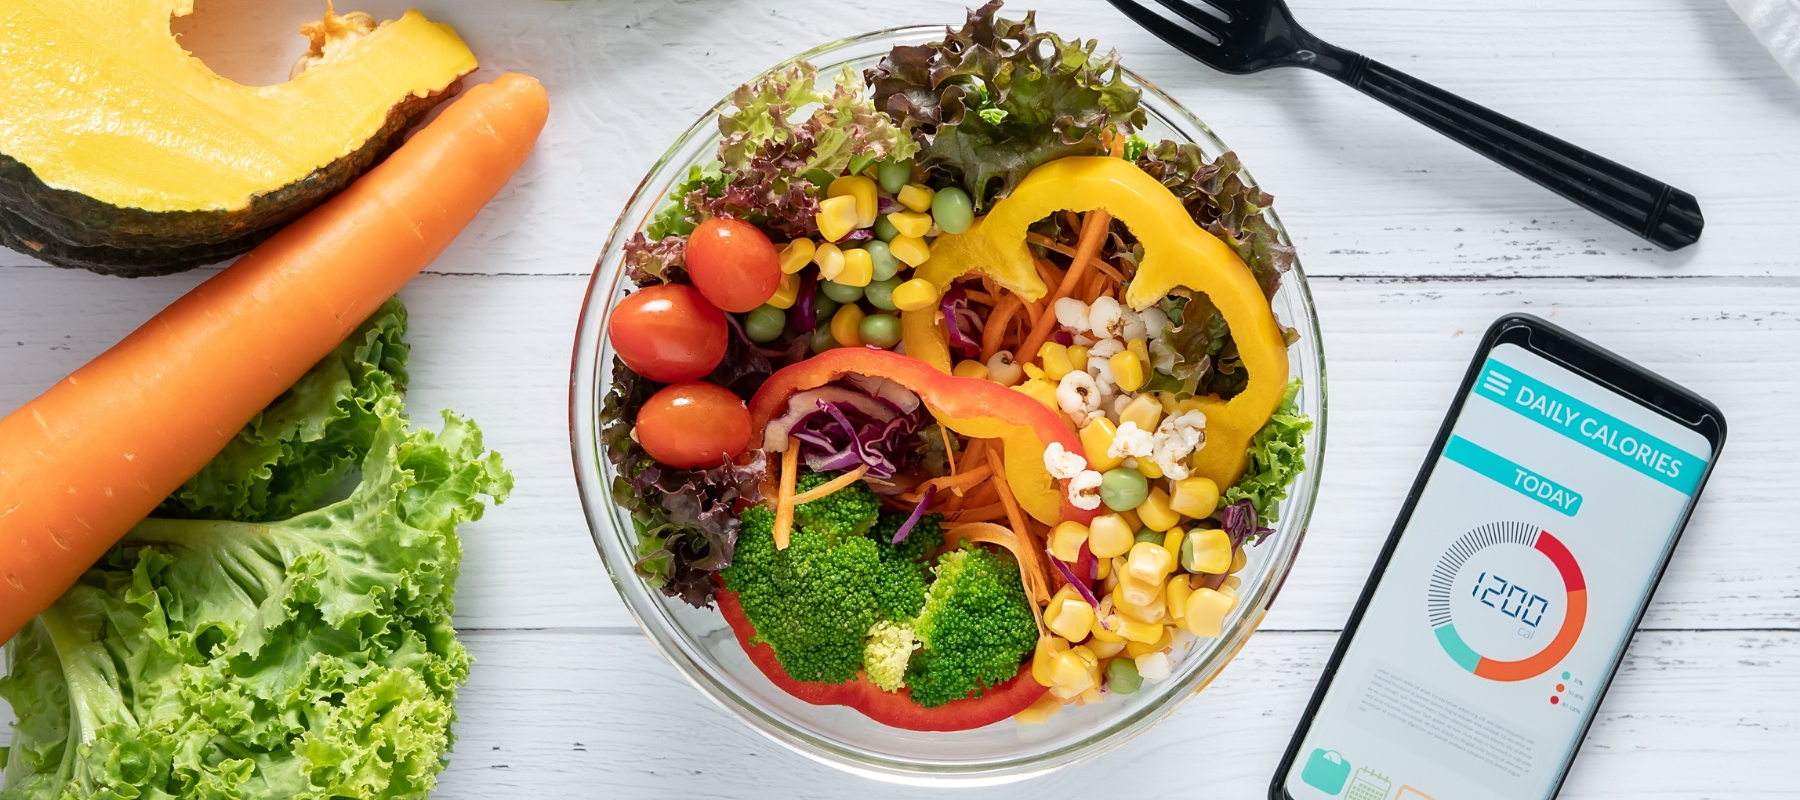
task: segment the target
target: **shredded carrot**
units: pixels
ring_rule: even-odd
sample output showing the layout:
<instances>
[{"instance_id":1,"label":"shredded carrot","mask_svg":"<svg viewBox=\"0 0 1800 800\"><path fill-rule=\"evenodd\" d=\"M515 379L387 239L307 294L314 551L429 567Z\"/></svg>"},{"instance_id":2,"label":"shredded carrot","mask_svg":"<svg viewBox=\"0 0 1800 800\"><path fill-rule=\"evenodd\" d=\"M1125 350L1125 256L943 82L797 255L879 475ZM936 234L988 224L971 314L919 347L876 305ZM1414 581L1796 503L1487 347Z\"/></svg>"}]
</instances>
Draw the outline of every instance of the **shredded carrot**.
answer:
<instances>
[{"instance_id":1,"label":"shredded carrot","mask_svg":"<svg viewBox=\"0 0 1800 800\"><path fill-rule=\"evenodd\" d=\"M914 492L903 494L902 498L918 501L929 487L936 486L940 493L947 490L961 495L969 488L978 484L991 474L991 466L984 464L978 467L968 469L957 475L948 475L921 482Z\"/></svg>"},{"instance_id":2,"label":"shredded carrot","mask_svg":"<svg viewBox=\"0 0 1800 800\"><path fill-rule=\"evenodd\" d=\"M773 538L778 550L785 550L789 544L793 517L793 499L797 477L797 466L800 444L797 438L790 436L782 456L781 478L776 499L776 516L773 532Z\"/></svg>"},{"instance_id":3,"label":"shredded carrot","mask_svg":"<svg viewBox=\"0 0 1800 800\"><path fill-rule=\"evenodd\" d=\"M1063 270L1057 267L1047 259L1034 259L1037 268L1041 278L1045 281L1046 286L1059 285L1064 274Z\"/></svg>"},{"instance_id":4,"label":"shredded carrot","mask_svg":"<svg viewBox=\"0 0 1800 800\"><path fill-rule=\"evenodd\" d=\"M982 506L1000 501L989 483L985 482L977 488L965 492L966 505Z\"/></svg>"},{"instance_id":5,"label":"shredded carrot","mask_svg":"<svg viewBox=\"0 0 1800 800\"><path fill-rule=\"evenodd\" d=\"M1032 328L1036 327L1040 318L1044 315L1044 307L1037 301L1021 300L1024 309L1027 313ZM1016 360L1023 361L1035 359L1035 353L1019 353Z\"/></svg>"},{"instance_id":6,"label":"shredded carrot","mask_svg":"<svg viewBox=\"0 0 1800 800\"><path fill-rule=\"evenodd\" d=\"M1111 216L1104 208L1088 212L1082 226L1075 257L1062 282L1043 302L1047 307L1052 306L1059 298L1070 296L1085 276L1088 264L1093 261L1110 227ZM1049 337L1051 325L1055 319L1055 315L1047 315L1040 318L1020 347L1021 352L1034 352Z\"/></svg>"},{"instance_id":7,"label":"shredded carrot","mask_svg":"<svg viewBox=\"0 0 1800 800\"><path fill-rule=\"evenodd\" d=\"M1083 229L1083 225L1081 217L1075 212L1071 210L1065 212L1065 219L1072 231L1079 231Z\"/></svg>"},{"instance_id":8,"label":"shredded carrot","mask_svg":"<svg viewBox=\"0 0 1800 800\"><path fill-rule=\"evenodd\" d=\"M1105 293L1106 285L1104 276L1096 274L1087 283L1082 292L1081 297L1084 303L1091 305L1098 297Z\"/></svg>"},{"instance_id":9,"label":"shredded carrot","mask_svg":"<svg viewBox=\"0 0 1800 800\"><path fill-rule=\"evenodd\" d=\"M989 521L1004 519L1006 515L1005 506L998 502L989 505L971 508L957 512L952 520L953 523Z\"/></svg>"},{"instance_id":10,"label":"shredded carrot","mask_svg":"<svg viewBox=\"0 0 1800 800\"><path fill-rule=\"evenodd\" d=\"M843 474L823 484L791 498L790 503L796 505L825 497L862 478L868 471L868 464L858 465L855 470Z\"/></svg>"},{"instance_id":11,"label":"shredded carrot","mask_svg":"<svg viewBox=\"0 0 1800 800\"><path fill-rule=\"evenodd\" d=\"M1050 238L1036 233L1027 233L1027 243L1044 247L1052 251L1066 256L1073 257L1075 253L1073 249ZM1040 271L1045 263L1040 261Z\"/></svg>"},{"instance_id":12,"label":"shredded carrot","mask_svg":"<svg viewBox=\"0 0 1800 800\"><path fill-rule=\"evenodd\" d=\"M1118 158L1122 158L1124 153L1124 147L1127 139L1121 135L1113 134L1110 139L1109 150L1111 157Z\"/></svg>"},{"instance_id":13,"label":"shredded carrot","mask_svg":"<svg viewBox=\"0 0 1800 800\"><path fill-rule=\"evenodd\" d=\"M965 294L971 302L992 307L997 301L995 296L986 292L965 290Z\"/></svg>"},{"instance_id":14,"label":"shredded carrot","mask_svg":"<svg viewBox=\"0 0 1800 800\"><path fill-rule=\"evenodd\" d=\"M1121 283L1127 282L1123 272L1110 262L1103 259L1095 258L1092 263L1097 271L1116 282Z\"/></svg>"},{"instance_id":15,"label":"shredded carrot","mask_svg":"<svg viewBox=\"0 0 1800 800\"><path fill-rule=\"evenodd\" d=\"M955 459L955 452L948 428L940 424L938 427L942 436L946 451L946 458L948 465L948 470L950 475L955 475L957 470Z\"/></svg>"},{"instance_id":16,"label":"shredded carrot","mask_svg":"<svg viewBox=\"0 0 1800 800\"><path fill-rule=\"evenodd\" d=\"M913 510L917 504L916 498L912 503L907 503L903 496L898 496L879 494L877 496L882 507L888 510L909 512Z\"/></svg>"},{"instance_id":17,"label":"shredded carrot","mask_svg":"<svg viewBox=\"0 0 1800 800\"><path fill-rule=\"evenodd\" d=\"M1002 338L1005 332L1006 325L1021 308L1021 299L1016 295L1008 293L995 307L985 324L980 359L984 364L1002 349Z\"/></svg>"}]
</instances>

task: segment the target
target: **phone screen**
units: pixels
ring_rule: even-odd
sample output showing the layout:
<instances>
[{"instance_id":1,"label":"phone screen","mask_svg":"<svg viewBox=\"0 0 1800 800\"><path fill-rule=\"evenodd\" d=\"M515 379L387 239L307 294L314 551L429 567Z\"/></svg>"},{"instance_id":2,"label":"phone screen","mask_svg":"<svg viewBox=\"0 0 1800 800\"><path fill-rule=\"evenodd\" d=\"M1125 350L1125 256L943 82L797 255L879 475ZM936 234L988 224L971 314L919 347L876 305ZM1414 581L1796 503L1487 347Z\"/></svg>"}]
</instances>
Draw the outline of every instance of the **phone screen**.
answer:
<instances>
[{"instance_id":1,"label":"phone screen","mask_svg":"<svg viewBox=\"0 0 1800 800\"><path fill-rule=\"evenodd\" d=\"M1516 344L1503 343L1490 350L1313 719L1282 785L1295 800L1336 797L1352 800L1513 800L1551 797L1620 656L1702 479L1713 449L1704 435Z\"/></svg>"}]
</instances>

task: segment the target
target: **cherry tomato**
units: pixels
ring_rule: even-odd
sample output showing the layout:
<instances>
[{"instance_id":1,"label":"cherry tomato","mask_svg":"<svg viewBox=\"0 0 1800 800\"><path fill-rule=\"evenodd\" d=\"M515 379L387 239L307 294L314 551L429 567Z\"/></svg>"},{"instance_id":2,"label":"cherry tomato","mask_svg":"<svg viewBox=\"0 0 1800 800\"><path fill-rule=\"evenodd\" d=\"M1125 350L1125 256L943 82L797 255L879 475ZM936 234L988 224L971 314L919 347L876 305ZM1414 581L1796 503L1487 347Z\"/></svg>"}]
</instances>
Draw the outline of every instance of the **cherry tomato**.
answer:
<instances>
[{"instance_id":1,"label":"cherry tomato","mask_svg":"<svg viewBox=\"0 0 1800 800\"><path fill-rule=\"evenodd\" d=\"M693 380L707 375L719 364L727 350L730 335L725 315L692 286L667 284L644 288L622 299L614 309L609 326L609 337L614 350L630 369L645 377L658 382L673 382Z\"/></svg>"},{"instance_id":2,"label":"cherry tomato","mask_svg":"<svg viewBox=\"0 0 1800 800\"><path fill-rule=\"evenodd\" d=\"M668 386L653 395L641 408L636 419L636 437L647 453L661 463L683 469L716 467L743 452L751 438L751 423L749 413L743 401L729 390L714 384L699 382L683 382Z\"/></svg>"},{"instance_id":3,"label":"cherry tomato","mask_svg":"<svg viewBox=\"0 0 1800 800\"><path fill-rule=\"evenodd\" d=\"M715 305L728 312L741 313L753 310L767 302L775 293L782 277L779 252L770 239L752 224L734 218L714 217L702 223L690 234L685 253L686 268L695 286Z\"/></svg>"}]
</instances>

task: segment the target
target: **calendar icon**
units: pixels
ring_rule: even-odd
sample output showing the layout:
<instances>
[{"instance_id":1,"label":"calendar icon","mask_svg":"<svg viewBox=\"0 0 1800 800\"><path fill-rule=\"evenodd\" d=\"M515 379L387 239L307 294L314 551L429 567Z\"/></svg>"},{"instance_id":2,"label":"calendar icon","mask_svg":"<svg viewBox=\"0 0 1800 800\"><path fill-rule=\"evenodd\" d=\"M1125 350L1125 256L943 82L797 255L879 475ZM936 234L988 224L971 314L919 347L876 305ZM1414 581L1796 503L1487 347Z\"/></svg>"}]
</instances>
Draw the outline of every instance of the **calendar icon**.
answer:
<instances>
[{"instance_id":1,"label":"calendar icon","mask_svg":"<svg viewBox=\"0 0 1800 800\"><path fill-rule=\"evenodd\" d=\"M1346 800L1386 800L1392 784L1387 777L1362 766L1356 771L1344 796Z\"/></svg>"}]
</instances>

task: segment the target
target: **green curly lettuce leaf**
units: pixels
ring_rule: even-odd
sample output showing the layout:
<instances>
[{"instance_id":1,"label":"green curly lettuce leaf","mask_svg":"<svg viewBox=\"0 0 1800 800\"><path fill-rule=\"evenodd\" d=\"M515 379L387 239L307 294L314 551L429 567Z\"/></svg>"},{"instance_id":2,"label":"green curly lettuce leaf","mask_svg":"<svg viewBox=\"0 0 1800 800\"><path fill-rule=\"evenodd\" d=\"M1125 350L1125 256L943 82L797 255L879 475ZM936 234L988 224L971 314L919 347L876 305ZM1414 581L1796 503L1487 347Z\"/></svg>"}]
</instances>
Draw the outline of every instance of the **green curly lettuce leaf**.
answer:
<instances>
[{"instance_id":1,"label":"green curly lettuce leaf","mask_svg":"<svg viewBox=\"0 0 1800 800\"><path fill-rule=\"evenodd\" d=\"M1297 258L1294 246L1283 243L1264 213L1275 199L1257 187L1247 185L1241 175L1243 165L1234 152L1228 151L1208 162L1198 145L1165 140L1141 153L1135 163L1173 192L1199 225L1221 239L1246 263L1267 297L1272 298Z\"/></svg>"},{"instance_id":2,"label":"green curly lettuce leaf","mask_svg":"<svg viewBox=\"0 0 1800 800\"><path fill-rule=\"evenodd\" d=\"M920 166L943 173L964 187L979 209L1006 195L1035 167L1061 157L1101 154L1100 134L1111 128L1129 132L1146 124L1139 90L1126 85L1116 51L1097 56L1095 41L1069 40L1036 29L1034 12L1017 21L998 18L1001 0L994 0L968 14L967 23L940 42L895 48L864 76L875 91L875 104L911 129L921 144Z\"/></svg>"},{"instance_id":3,"label":"green curly lettuce leaf","mask_svg":"<svg viewBox=\"0 0 1800 800\"><path fill-rule=\"evenodd\" d=\"M472 662L452 629L453 596L461 555L456 526L482 517L485 501L503 502L513 483L497 454L484 452L478 427L446 412L441 433L408 432L398 397L388 396L367 410L376 419L357 489L342 501L276 523L154 518L140 524L14 640L0 693L19 717L5 770L4 800L71 798L268 798L426 798L453 740L454 700Z\"/></svg>"},{"instance_id":4,"label":"green curly lettuce leaf","mask_svg":"<svg viewBox=\"0 0 1800 800\"><path fill-rule=\"evenodd\" d=\"M1298 410L1296 399L1302 383L1299 378L1290 381L1283 399L1274 414L1252 438L1248 448L1249 464L1244 476L1237 484L1226 490L1219 503L1220 508L1245 500L1250 501L1262 522L1273 522L1279 519L1279 502L1287 497L1287 490L1304 469L1304 437L1312 430L1313 422Z\"/></svg>"},{"instance_id":5,"label":"green curly lettuce leaf","mask_svg":"<svg viewBox=\"0 0 1800 800\"><path fill-rule=\"evenodd\" d=\"M338 347L246 425L212 461L163 502L154 514L169 517L265 521L283 519L316 507L322 497L351 474L367 454L380 420L375 408L386 399L404 396L409 348L402 340L407 328L407 311L398 298L390 298Z\"/></svg>"}]
</instances>

